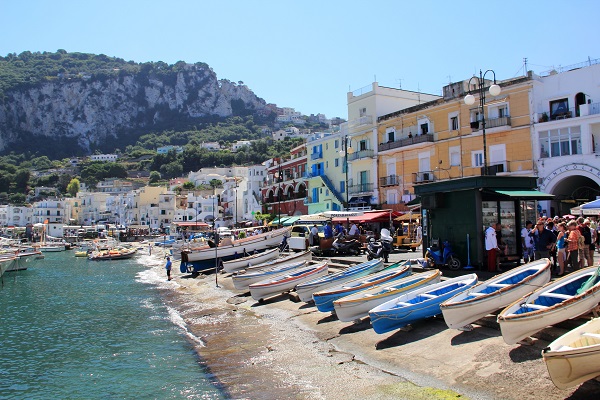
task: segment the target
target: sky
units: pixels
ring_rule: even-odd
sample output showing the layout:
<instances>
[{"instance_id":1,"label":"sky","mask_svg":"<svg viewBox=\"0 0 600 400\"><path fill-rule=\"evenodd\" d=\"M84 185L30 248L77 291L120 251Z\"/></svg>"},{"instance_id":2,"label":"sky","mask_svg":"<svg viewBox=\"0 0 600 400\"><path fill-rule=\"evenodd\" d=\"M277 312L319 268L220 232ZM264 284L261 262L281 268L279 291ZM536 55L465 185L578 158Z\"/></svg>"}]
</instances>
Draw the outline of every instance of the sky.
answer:
<instances>
[{"instance_id":1,"label":"sky","mask_svg":"<svg viewBox=\"0 0 600 400\"><path fill-rule=\"evenodd\" d=\"M347 93L370 85L374 80L383 86L440 95L444 85L469 78L481 70L493 69L498 80L509 79L524 74L524 57L528 68L536 73L600 58L600 1L466 0L411 1L355 0L288 1L196 0L84 0L0 0L0 54L59 50L109 55L136 62L161 61L172 64L182 60L189 63L206 62L220 78L243 82L258 96L281 107L292 107L306 115L322 113L329 117L347 118Z\"/></svg>"}]
</instances>

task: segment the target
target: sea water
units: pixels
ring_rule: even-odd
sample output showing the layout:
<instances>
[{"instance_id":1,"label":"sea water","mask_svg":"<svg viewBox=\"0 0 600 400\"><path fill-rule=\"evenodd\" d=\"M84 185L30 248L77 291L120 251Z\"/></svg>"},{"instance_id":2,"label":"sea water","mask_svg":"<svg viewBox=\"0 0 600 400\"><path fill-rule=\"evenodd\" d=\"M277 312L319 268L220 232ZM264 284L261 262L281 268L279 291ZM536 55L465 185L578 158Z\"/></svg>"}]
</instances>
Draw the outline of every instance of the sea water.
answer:
<instances>
[{"instance_id":1,"label":"sea water","mask_svg":"<svg viewBox=\"0 0 600 400\"><path fill-rule=\"evenodd\" d=\"M157 287L168 284L161 261L145 256L129 260L109 261L91 261L84 258L76 258L72 252L46 253L45 259L31 261L26 271L6 273L2 278L3 285L0 289L0 399L209 399L227 398L225 391L211 375L194 350L194 345L199 345L200 339L193 337L178 314L162 302Z\"/></svg>"}]
</instances>

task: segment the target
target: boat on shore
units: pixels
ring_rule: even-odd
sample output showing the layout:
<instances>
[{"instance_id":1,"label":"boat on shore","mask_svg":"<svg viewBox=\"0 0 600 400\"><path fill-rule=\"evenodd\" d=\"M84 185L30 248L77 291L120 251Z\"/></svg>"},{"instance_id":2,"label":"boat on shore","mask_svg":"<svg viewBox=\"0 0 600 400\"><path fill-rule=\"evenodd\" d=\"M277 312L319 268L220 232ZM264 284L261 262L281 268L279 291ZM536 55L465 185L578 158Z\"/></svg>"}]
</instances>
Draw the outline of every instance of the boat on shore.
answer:
<instances>
[{"instance_id":1,"label":"boat on shore","mask_svg":"<svg viewBox=\"0 0 600 400\"><path fill-rule=\"evenodd\" d=\"M378 306L369 311L372 327L376 333L381 334L404 327L416 321L437 315L441 313L440 304L444 301L463 291L467 290L475 285L478 279L476 274L470 274L450 279L411 291Z\"/></svg>"},{"instance_id":2,"label":"boat on shore","mask_svg":"<svg viewBox=\"0 0 600 400\"><path fill-rule=\"evenodd\" d=\"M267 279L250 285L249 287L252 298L258 301L262 301L266 298L274 296L294 289L299 284L327 274L328 270L328 261L318 263L306 266L304 268L296 269L289 273L277 276L271 279Z\"/></svg>"},{"instance_id":3,"label":"boat on shore","mask_svg":"<svg viewBox=\"0 0 600 400\"><path fill-rule=\"evenodd\" d=\"M223 268L225 272L230 273L243 269L247 268L253 265L262 263L278 258L280 254L279 248L273 248L273 249L264 251L259 253L243 257L238 258L228 261L223 262Z\"/></svg>"},{"instance_id":4,"label":"boat on shore","mask_svg":"<svg viewBox=\"0 0 600 400\"><path fill-rule=\"evenodd\" d=\"M269 278L273 278L283 274L287 274L296 269L300 269L306 267L309 261L301 260L285 264L277 265L272 268L264 268L260 270L241 273L233 276L232 279L235 289L240 290L248 290L250 285Z\"/></svg>"},{"instance_id":5,"label":"boat on shore","mask_svg":"<svg viewBox=\"0 0 600 400\"><path fill-rule=\"evenodd\" d=\"M320 291L313 293L313 299L318 310L322 312L330 312L334 311L334 301L349 295L375 286L392 282L401 279L410 275L411 271L410 264L406 262L398 262L379 272L363 277Z\"/></svg>"},{"instance_id":6,"label":"boat on shore","mask_svg":"<svg viewBox=\"0 0 600 400\"><path fill-rule=\"evenodd\" d=\"M440 306L446 323L450 329L470 328L469 324L485 316L494 311L504 307L536 289L541 287L550 281L551 275L551 261L545 258L531 262L510 270L478 284L467 291L460 293L444 302Z\"/></svg>"},{"instance_id":7,"label":"boat on shore","mask_svg":"<svg viewBox=\"0 0 600 400\"><path fill-rule=\"evenodd\" d=\"M517 300L501 311L497 318L504 341L508 344L514 344L547 327L588 312L598 305L600 301L600 284L599 267L589 267L578 270L547 284L531 293Z\"/></svg>"},{"instance_id":8,"label":"boat on shore","mask_svg":"<svg viewBox=\"0 0 600 400\"><path fill-rule=\"evenodd\" d=\"M7 255L0 255L0 277L10 268L11 264L16 262L18 259L18 257L14 255L10 255L6 254Z\"/></svg>"},{"instance_id":9,"label":"boat on shore","mask_svg":"<svg viewBox=\"0 0 600 400\"><path fill-rule=\"evenodd\" d=\"M595 318L559 337L551 343L542 352L542 356L547 368L552 382L560 389L567 389L591 379L600 376L600 318Z\"/></svg>"},{"instance_id":10,"label":"boat on shore","mask_svg":"<svg viewBox=\"0 0 600 400\"><path fill-rule=\"evenodd\" d=\"M181 260L180 269L182 273L189 272L197 273L215 268L215 258L222 262L233 260L238 254L250 253L255 251L263 251L269 248L278 246L282 241L284 236L289 236L290 227L286 227L280 229L241 239L224 238L217 245L212 241L208 240L208 245L195 249L185 249L181 251Z\"/></svg>"},{"instance_id":11,"label":"boat on shore","mask_svg":"<svg viewBox=\"0 0 600 400\"><path fill-rule=\"evenodd\" d=\"M313 293L351 280L355 278L363 277L371 273L380 271L385 267L382 259L374 259L348 268L342 271L317 278L313 280L300 284L296 287L296 291L301 301L308 302L313 300Z\"/></svg>"},{"instance_id":12,"label":"boat on shore","mask_svg":"<svg viewBox=\"0 0 600 400\"><path fill-rule=\"evenodd\" d=\"M239 272L247 273L259 271L266 269L270 269L279 265L294 263L300 261L306 261L311 262L313 254L309 249L303 252L293 253L287 256L268 261L263 263L250 266Z\"/></svg>"},{"instance_id":13,"label":"boat on shore","mask_svg":"<svg viewBox=\"0 0 600 400\"><path fill-rule=\"evenodd\" d=\"M433 284L440 282L441 276L441 271L436 269L408 276L397 281L384 283L341 298L333 302L336 315L340 321L349 322L357 320L366 317L371 309L392 299L410 291L415 290L421 287Z\"/></svg>"}]
</instances>

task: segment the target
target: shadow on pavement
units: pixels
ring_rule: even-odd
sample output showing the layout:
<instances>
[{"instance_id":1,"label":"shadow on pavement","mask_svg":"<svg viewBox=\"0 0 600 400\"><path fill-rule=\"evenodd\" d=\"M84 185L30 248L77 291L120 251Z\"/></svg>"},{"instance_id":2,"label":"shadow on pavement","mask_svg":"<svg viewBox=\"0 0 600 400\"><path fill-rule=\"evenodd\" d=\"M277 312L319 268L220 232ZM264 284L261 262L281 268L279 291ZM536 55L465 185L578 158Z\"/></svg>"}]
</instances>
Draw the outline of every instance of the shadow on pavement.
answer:
<instances>
[{"instance_id":1,"label":"shadow on pavement","mask_svg":"<svg viewBox=\"0 0 600 400\"><path fill-rule=\"evenodd\" d=\"M412 324L412 330L408 331L398 330L387 338L377 343L376 344L376 350L381 350L393 347L401 346L408 343L422 340L426 338L437 334L444 330L448 329L443 320L431 317Z\"/></svg>"}]
</instances>

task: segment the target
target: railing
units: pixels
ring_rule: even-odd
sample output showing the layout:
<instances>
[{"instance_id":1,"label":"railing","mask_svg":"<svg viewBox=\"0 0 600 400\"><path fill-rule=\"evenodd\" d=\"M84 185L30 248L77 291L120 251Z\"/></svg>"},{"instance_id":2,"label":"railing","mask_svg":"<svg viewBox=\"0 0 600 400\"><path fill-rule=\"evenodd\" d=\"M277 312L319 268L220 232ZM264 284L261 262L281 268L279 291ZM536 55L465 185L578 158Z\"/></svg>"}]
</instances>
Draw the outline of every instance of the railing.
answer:
<instances>
[{"instance_id":1,"label":"railing","mask_svg":"<svg viewBox=\"0 0 600 400\"><path fill-rule=\"evenodd\" d=\"M364 158L370 158L374 156L374 150L362 150L355 152L347 155L349 156L347 157L348 161L352 161Z\"/></svg>"},{"instance_id":2,"label":"railing","mask_svg":"<svg viewBox=\"0 0 600 400\"><path fill-rule=\"evenodd\" d=\"M373 121L373 117L370 115L367 115L360 117L353 120L348 123L349 128L354 128L365 125L372 125Z\"/></svg>"},{"instance_id":3,"label":"railing","mask_svg":"<svg viewBox=\"0 0 600 400\"><path fill-rule=\"evenodd\" d=\"M344 200L340 192L338 192L335 188L335 186L326 175L322 175L321 177L323 181L327 187L338 201L343 204Z\"/></svg>"},{"instance_id":4,"label":"railing","mask_svg":"<svg viewBox=\"0 0 600 400\"><path fill-rule=\"evenodd\" d=\"M433 171L423 171L421 172L413 173L413 184L423 183L434 182L435 178Z\"/></svg>"},{"instance_id":5,"label":"railing","mask_svg":"<svg viewBox=\"0 0 600 400\"><path fill-rule=\"evenodd\" d=\"M510 116L504 116L506 117L492 118L485 118L485 124L487 129L493 128L501 126L510 126L511 124ZM470 126L473 131L477 131L482 128L482 121L474 121L470 123Z\"/></svg>"},{"instance_id":6,"label":"railing","mask_svg":"<svg viewBox=\"0 0 600 400\"><path fill-rule=\"evenodd\" d=\"M398 175L388 175L390 176L381 177L380 180L380 186L395 186L399 185L399 179Z\"/></svg>"},{"instance_id":7,"label":"railing","mask_svg":"<svg viewBox=\"0 0 600 400\"><path fill-rule=\"evenodd\" d=\"M600 114L600 103L594 103L589 105L589 115L591 115Z\"/></svg>"},{"instance_id":8,"label":"railing","mask_svg":"<svg viewBox=\"0 0 600 400\"><path fill-rule=\"evenodd\" d=\"M360 183L362 184L353 185L348 187L349 194L355 194L360 193L373 192L373 187L374 187L373 183Z\"/></svg>"},{"instance_id":9,"label":"railing","mask_svg":"<svg viewBox=\"0 0 600 400\"><path fill-rule=\"evenodd\" d=\"M323 158L323 152L321 151L322 152L311 153L311 160L316 160L322 158Z\"/></svg>"},{"instance_id":10,"label":"railing","mask_svg":"<svg viewBox=\"0 0 600 400\"><path fill-rule=\"evenodd\" d=\"M430 142L434 142L434 134L423 134L425 135L420 135L413 137L409 137L395 141L386 143L379 144L378 150L382 151L408 146L419 143Z\"/></svg>"}]
</instances>

